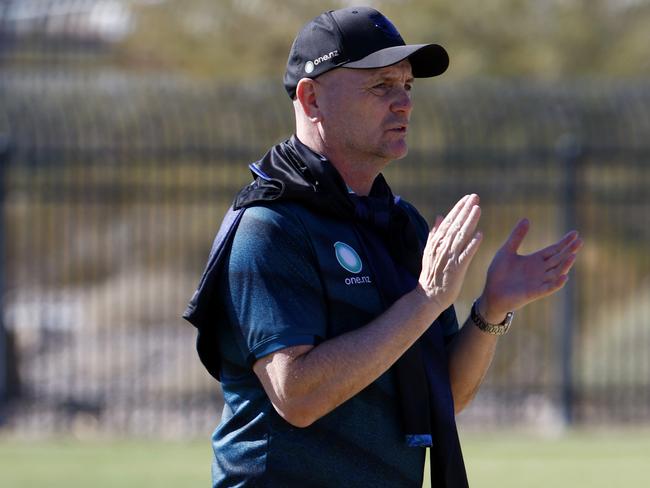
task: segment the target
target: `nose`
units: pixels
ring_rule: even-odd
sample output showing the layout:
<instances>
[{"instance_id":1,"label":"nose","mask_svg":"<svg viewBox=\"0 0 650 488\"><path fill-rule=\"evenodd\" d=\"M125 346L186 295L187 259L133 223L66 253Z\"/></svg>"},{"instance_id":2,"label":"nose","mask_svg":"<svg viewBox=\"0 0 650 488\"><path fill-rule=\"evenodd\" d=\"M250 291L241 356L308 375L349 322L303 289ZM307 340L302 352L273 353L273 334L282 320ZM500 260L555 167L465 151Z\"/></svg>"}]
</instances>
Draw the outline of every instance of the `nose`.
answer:
<instances>
[{"instance_id":1,"label":"nose","mask_svg":"<svg viewBox=\"0 0 650 488\"><path fill-rule=\"evenodd\" d=\"M395 90L396 94L391 107L391 111L398 113L404 113L409 114L412 109L412 104L410 91L403 87L400 88Z\"/></svg>"}]
</instances>

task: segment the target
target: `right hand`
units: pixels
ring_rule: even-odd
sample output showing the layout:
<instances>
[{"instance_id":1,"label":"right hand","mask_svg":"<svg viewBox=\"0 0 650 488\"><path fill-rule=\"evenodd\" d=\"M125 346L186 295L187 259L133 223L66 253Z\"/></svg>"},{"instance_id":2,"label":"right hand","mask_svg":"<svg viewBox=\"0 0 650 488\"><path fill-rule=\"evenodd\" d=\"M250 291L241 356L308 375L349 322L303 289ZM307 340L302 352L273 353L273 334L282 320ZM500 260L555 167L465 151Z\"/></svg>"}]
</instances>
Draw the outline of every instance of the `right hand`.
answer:
<instances>
[{"instance_id":1,"label":"right hand","mask_svg":"<svg viewBox=\"0 0 650 488\"><path fill-rule=\"evenodd\" d=\"M439 307L441 311L452 305L459 295L466 272L481 243L482 234L476 231L481 212L478 195L472 194L461 198L454 207L444 219L438 215L434 226L429 234L423 256L421 272L416 290L430 301Z\"/></svg>"}]
</instances>

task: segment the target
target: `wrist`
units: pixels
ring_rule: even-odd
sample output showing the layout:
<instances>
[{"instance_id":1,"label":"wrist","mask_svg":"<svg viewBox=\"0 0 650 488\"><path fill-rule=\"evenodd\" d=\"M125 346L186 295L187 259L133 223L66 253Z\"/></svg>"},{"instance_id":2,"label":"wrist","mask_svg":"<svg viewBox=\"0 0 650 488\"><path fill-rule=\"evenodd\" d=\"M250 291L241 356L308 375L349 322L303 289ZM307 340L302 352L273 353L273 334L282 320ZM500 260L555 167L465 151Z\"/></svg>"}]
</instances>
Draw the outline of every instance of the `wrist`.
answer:
<instances>
[{"instance_id":1,"label":"wrist","mask_svg":"<svg viewBox=\"0 0 650 488\"><path fill-rule=\"evenodd\" d=\"M421 311L427 314L427 316L432 316L436 317L448 307L445 307L440 303L435 294L430 294L418 283L416 287L407 295L411 295L411 300L410 304L413 310Z\"/></svg>"},{"instance_id":2,"label":"wrist","mask_svg":"<svg viewBox=\"0 0 650 488\"><path fill-rule=\"evenodd\" d=\"M490 303L484 293L476 301L476 307L478 312L484 320L492 324L499 324L503 322L510 311L499 311L490 306Z\"/></svg>"}]
</instances>

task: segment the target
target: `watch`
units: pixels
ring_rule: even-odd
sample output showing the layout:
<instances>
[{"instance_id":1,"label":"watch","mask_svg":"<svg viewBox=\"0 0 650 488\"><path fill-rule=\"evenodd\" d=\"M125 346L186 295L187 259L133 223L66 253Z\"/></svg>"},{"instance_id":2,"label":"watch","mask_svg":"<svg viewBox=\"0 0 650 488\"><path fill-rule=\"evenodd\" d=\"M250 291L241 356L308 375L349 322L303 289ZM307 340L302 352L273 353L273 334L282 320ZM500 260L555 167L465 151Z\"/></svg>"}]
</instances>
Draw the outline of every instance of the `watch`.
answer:
<instances>
[{"instance_id":1,"label":"watch","mask_svg":"<svg viewBox=\"0 0 650 488\"><path fill-rule=\"evenodd\" d=\"M496 335L503 335L507 333L511 325L515 313L511 311L507 313L505 319L501 323L495 324L488 323L479 313L477 307L477 300L475 300L471 309L470 316L473 323L481 330L489 334Z\"/></svg>"}]
</instances>

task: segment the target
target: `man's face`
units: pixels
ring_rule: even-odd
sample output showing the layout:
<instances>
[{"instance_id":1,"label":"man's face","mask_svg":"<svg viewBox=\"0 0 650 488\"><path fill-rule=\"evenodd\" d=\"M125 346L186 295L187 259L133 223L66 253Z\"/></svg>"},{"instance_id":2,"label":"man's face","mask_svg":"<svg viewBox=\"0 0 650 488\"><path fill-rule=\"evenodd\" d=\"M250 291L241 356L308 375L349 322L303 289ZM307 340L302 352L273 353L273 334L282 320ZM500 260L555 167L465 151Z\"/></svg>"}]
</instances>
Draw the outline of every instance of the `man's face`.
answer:
<instances>
[{"instance_id":1,"label":"man's face","mask_svg":"<svg viewBox=\"0 0 650 488\"><path fill-rule=\"evenodd\" d=\"M410 93L413 82L411 67L407 59L395 65L376 69L353 69L339 68L323 75L317 80L321 86L318 102L322 115L322 135L327 146L332 148L349 159L363 161L371 161L382 160L386 162L404 157L407 153L406 135L412 107Z\"/></svg>"}]
</instances>

